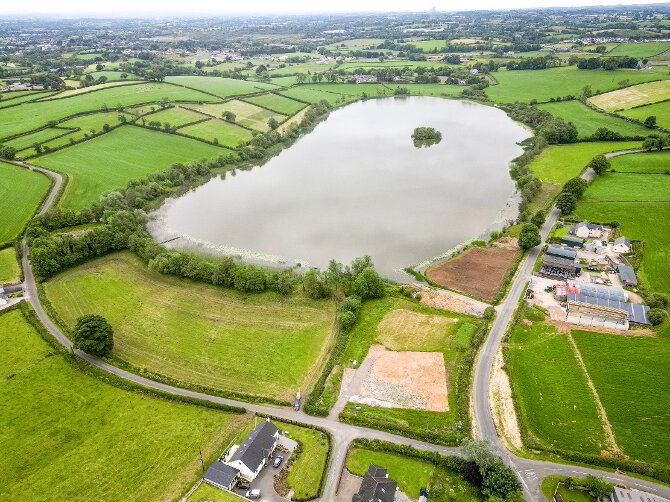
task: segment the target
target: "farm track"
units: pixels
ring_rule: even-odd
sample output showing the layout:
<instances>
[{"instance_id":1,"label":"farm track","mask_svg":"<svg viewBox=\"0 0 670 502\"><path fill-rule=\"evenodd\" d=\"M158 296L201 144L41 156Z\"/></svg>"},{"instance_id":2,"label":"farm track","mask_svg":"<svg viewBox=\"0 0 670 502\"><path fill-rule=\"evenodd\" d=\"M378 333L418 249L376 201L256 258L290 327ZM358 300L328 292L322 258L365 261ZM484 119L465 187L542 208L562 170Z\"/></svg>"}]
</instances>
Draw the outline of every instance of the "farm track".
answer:
<instances>
[{"instance_id":1,"label":"farm track","mask_svg":"<svg viewBox=\"0 0 670 502\"><path fill-rule=\"evenodd\" d=\"M592 468L535 460L519 457L507 450L496 431L490 406L489 387L494 359L526 283L531 276L533 267L540 252L539 246L532 249L521 263L508 295L501 305L497 317L481 351L475 372L474 391L475 415L481 438L490 440L505 462L517 472L522 482L526 500L540 502L546 501L541 489L542 478L552 475L583 476L590 474L601 475L610 481L643 490L670 499L670 487L645 480ZM349 446L355 438L377 439L412 446L418 449L434 451L444 455L462 455L459 448L436 445L377 430L341 423L334 416L316 417L288 409L236 401L163 384L120 369L82 351L72 349L72 343L51 320L43 309L38 294L37 286L28 256L28 245L24 240L23 247L24 290L39 319L48 330L63 346L91 364L103 370L140 385L176 395L195 398L217 403L243 407L252 412L269 414L281 418L318 426L329 430L333 437L333 449L324 492L319 501L330 502L334 500ZM25 167L42 172L54 178L55 182L39 213L44 214L53 204L63 181L62 176L56 172L22 163ZM558 216L558 211L554 206L541 230L542 240L546 239ZM644 151L637 149L606 154L608 157ZM592 179L594 172L586 171L581 176L586 179ZM273 500L285 500L275 496Z\"/></svg>"}]
</instances>

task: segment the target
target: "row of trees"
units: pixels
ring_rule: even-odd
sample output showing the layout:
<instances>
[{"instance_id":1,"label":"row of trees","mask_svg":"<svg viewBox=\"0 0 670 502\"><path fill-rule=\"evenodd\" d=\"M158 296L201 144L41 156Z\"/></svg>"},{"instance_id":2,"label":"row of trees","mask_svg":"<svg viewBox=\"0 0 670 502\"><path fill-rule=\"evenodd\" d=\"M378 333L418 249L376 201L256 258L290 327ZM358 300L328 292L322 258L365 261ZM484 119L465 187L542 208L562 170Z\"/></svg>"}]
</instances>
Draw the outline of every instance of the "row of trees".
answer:
<instances>
[{"instance_id":1,"label":"row of trees","mask_svg":"<svg viewBox=\"0 0 670 502\"><path fill-rule=\"evenodd\" d=\"M562 144L573 143L577 141L578 135L576 127L570 122L567 123L561 119L555 117L550 113L530 104L522 103L518 103L506 106L506 110L512 119L519 121L530 126L550 144Z\"/></svg>"},{"instance_id":2,"label":"row of trees","mask_svg":"<svg viewBox=\"0 0 670 502\"><path fill-rule=\"evenodd\" d=\"M638 59L633 57L623 56L624 57L596 58L586 58L580 59L577 63L577 68L582 69L597 69L602 68L606 70L615 70L621 68L636 68L638 65Z\"/></svg>"}]
</instances>

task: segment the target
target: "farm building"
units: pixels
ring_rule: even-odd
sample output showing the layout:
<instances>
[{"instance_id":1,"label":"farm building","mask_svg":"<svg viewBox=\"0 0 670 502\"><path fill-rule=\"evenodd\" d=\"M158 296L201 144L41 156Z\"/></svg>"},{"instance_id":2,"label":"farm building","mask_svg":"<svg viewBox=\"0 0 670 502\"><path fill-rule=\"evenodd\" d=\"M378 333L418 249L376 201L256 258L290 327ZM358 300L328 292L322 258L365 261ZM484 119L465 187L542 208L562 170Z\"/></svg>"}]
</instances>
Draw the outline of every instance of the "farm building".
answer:
<instances>
[{"instance_id":1,"label":"farm building","mask_svg":"<svg viewBox=\"0 0 670 502\"><path fill-rule=\"evenodd\" d=\"M235 449L229 460L224 463L238 470L241 477L245 478L249 481L253 481L265 465L268 459L275 449L279 435L278 428L267 419L256 426L243 442Z\"/></svg>"},{"instance_id":2,"label":"farm building","mask_svg":"<svg viewBox=\"0 0 670 502\"><path fill-rule=\"evenodd\" d=\"M542 275L564 279L571 279L580 274L581 272L581 265L573 259L562 258L557 256L545 255L544 258L543 265L540 271Z\"/></svg>"},{"instance_id":3,"label":"farm building","mask_svg":"<svg viewBox=\"0 0 670 502\"><path fill-rule=\"evenodd\" d=\"M352 498L352 502L394 502L395 496L397 485L396 481L388 478L388 470L372 463L369 468L364 477L359 490Z\"/></svg>"},{"instance_id":4,"label":"farm building","mask_svg":"<svg viewBox=\"0 0 670 502\"><path fill-rule=\"evenodd\" d=\"M629 266L625 265L618 265L618 273L621 280L624 285L629 287L637 285L637 281L635 272L633 268Z\"/></svg>"},{"instance_id":5,"label":"farm building","mask_svg":"<svg viewBox=\"0 0 670 502\"><path fill-rule=\"evenodd\" d=\"M606 307L618 311L625 311L628 317L628 321L634 323L644 325L650 325L647 316L650 307L645 305L635 304L608 299L598 298L581 294L569 293L567 294L568 307L571 303L576 304L580 304L583 306L590 306L594 308L592 315L598 317L600 310L594 307ZM570 309L568 308L568 322L574 322L569 319ZM584 307L580 310L584 314Z\"/></svg>"},{"instance_id":6,"label":"farm building","mask_svg":"<svg viewBox=\"0 0 670 502\"><path fill-rule=\"evenodd\" d=\"M561 244L574 248L580 248L582 247L584 243L584 239L577 237L567 235L562 237L561 236L560 242L561 240Z\"/></svg>"},{"instance_id":7,"label":"farm building","mask_svg":"<svg viewBox=\"0 0 670 502\"><path fill-rule=\"evenodd\" d=\"M628 302L628 293L622 290L604 286L596 286L579 282L568 283L568 293L573 293L598 298L613 300L624 302Z\"/></svg>"},{"instance_id":8,"label":"farm building","mask_svg":"<svg viewBox=\"0 0 670 502\"><path fill-rule=\"evenodd\" d=\"M614 240L613 245L613 251L617 253L626 253L630 252L632 248L632 244L627 238L622 236Z\"/></svg>"},{"instance_id":9,"label":"farm building","mask_svg":"<svg viewBox=\"0 0 670 502\"><path fill-rule=\"evenodd\" d=\"M577 252L571 249L567 249L555 246L549 246L546 252L547 255L574 260L575 260L577 256Z\"/></svg>"},{"instance_id":10,"label":"farm building","mask_svg":"<svg viewBox=\"0 0 670 502\"><path fill-rule=\"evenodd\" d=\"M218 460L210 465L204 477L204 481L214 486L227 490L232 490L240 474L239 470Z\"/></svg>"},{"instance_id":11,"label":"farm building","mask_svg":"<svg viewBox=\"0 0 670 502\"><path fill-rule=\"evenodd\" d=\"M655 495L633 489L628 489L617 487L615 487L612 492L611 497L612 502L670 502L668 499Z\"/></svg>"},{"instance_id":12,"label":"farm building","mask_svg":"<svg viewBox=\"0 0 670 502\"><path fill-rule=\"evenodd\" d=\"M607 250L607 241L602 241L594 240L584 244L584 250L587 251L592 252L596 254L605 254Z\"/></svg>"},{"instance_id":13,"label":"farm building","mask_svg":"<svg viewBox=\"0 0 670 502\"><path fill-rule=\"evenodd\" d=\"M599 303L588 303L588 299L599 301L590 297L568 293L566 321L571 323L592 326L596 326L624 330L629 329L628 312L624 309L609 306L610 301L606 300L601 301L608 303L604 306Z\"/></svg>"},{"instance_id":14,"label":"farm building","mask_svg":"<svg viewBox=\"0 0 670 502\"><path fill-rule=\"evenodd\" d=\"M581 238L600 238L607 234L607 230L600 225L591 223L587 221L582 221L574 226L570 231L571 234Z\"/></svg>"}]
</instances>

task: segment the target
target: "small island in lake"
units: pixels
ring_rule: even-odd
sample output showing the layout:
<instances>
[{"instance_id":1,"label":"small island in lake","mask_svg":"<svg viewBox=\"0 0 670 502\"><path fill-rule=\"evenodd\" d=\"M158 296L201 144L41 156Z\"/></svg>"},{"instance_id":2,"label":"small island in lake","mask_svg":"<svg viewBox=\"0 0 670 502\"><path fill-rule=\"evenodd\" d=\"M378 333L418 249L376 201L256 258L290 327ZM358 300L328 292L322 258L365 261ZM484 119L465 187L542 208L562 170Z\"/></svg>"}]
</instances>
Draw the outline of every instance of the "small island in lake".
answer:
<instances>
[{"instance_id":1,"label":"small island in lake","mask_svg":"<svg viewBox=\"0 0 670 502\"><path fill-rule=\"evenodd\" d=\"M431 127L417 127L411 136L414 142L414 146L418 147L431 146L440 142L442 138L441 132Z\"/></svg>"}]
</instances>

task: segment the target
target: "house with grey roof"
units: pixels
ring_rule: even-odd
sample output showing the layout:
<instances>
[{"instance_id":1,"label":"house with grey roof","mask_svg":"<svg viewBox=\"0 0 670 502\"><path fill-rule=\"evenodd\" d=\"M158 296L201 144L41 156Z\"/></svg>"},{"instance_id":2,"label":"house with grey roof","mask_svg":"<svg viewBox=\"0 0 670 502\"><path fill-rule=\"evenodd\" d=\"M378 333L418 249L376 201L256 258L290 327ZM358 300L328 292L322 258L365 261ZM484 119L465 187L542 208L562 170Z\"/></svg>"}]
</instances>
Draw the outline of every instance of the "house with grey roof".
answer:
<instances>
[{"instance_id":1,"label":"house with grey roof","mask_svg":"<svg viewBox=\"0 0 670 502\"><path fill-rule=\"evenodd\" d=\"M613 491L610 498L613 502L670 502L667 498L633 489L627 489L619 487L614 487Z\"/></svg>"},{"instance_id":2,"label":"house with grey roof","mask_svg":"<svg viewBox=\"0 0 670 502\"><path fill-rule=\"evenodd\" d=\"M278 428L267 419L257 425L242 443L234 449L232 456L224 463L239 471L239 476L252 482L260 472L272 454L277 445L279 434Z\"/></svg>"},{"instance_id":3,"label":"house with grey roof","mask_svg":"<svg viewBox=\"0 0 670 502\"><path fill-rule=\"evenodd\" d=\"M204 481L216 487L228 490L232 490L240 474L239 470L218 460L210 465L204 477Z\"/></svg>"},{"instance_id":4,"label":"house with grey roof","mask_svg":"<svg viewBox=\"0 0 670 502\"><path fill-rule=\"evenodd\" d=\"M637 281L635 272L633 268L629 266L625 265L618 265L618 271L619 277L623 284L629 287L637 285Z\"/></svg>"},{"instance_id":5,"label":"house with grey roof","mask_svg":"<svg viewBox=\"0 0 670 502\"><path fill-rule=\"evenodd\" d=\"M388 470L372 463L364 477L358 493L354 494L352 498L352 502L394 502L397 486L397 482L388 478Z\"/></svg>"},{"instance_id":6,"label":"house with grey roof","mask_svg":"<svg viewBox=\"0 0 670 502\"><path fill-rule=\"evenodd\" d=\"M594 238L598 239L603 237L607 234L607 230L603 226L586 221L582 221L571 228L569 233L578 237L583 238Z\"/></svg>"},{"instance_id":7,"label":"house with grey roof","mask_svg":"<svg viewBox=\"0 0 670 502\"><path fill-rule=\"evenodd\" d=\"M612 248L614 252L619 253L629 253L632 249L632 245L630 241L625 237L621 236L614 240Z\"/></svg>"}]
</instances>

